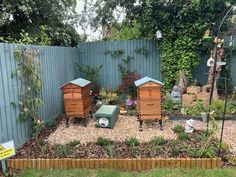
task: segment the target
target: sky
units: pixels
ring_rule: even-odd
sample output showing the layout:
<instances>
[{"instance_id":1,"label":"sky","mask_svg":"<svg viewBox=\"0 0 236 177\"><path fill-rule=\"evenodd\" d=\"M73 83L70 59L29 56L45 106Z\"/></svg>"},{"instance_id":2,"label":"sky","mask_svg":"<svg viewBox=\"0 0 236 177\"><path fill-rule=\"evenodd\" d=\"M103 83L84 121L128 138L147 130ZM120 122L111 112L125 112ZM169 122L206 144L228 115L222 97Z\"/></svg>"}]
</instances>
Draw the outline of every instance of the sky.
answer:
<instances>
[{"instance_id":1,"label":"sky","mask_svg":"<svg viewBox=\"0 0 236 177\"><path fill-rule=\"evenodd\" d=\"M94 31L90 28L86 28L87 41L91 41L98 40L101 35L99 31ZM84 2L81 0L77 0L77 5L76 10L78 14L81 14L82 10L83 10ZM84 34L84 32L79 24L76 28L77 32L80 34Z\"/></svg>"},{"instance_id":2,"label":"sky","mask_svg":"<svg viewBox=\"0 0 236 177\"><path fill-rule=\"evenodd\" d=\"M87 41L93 41L98 40L102 37L101 34L101 28L100 28L96 31L95 31L89 27L87 27L85 32L87 37ZM125 14L121 8L117 8L117 10L114 14L114 15L118 21L119 22L121 22L125 17L124 13ZM82 10L83 12L84 0L77 0L77 6L76 10L78 14L81 14ZM76 28L76 29L79 34L84 34L84 32L79 24Z\"/></svg>"}]
</instances>

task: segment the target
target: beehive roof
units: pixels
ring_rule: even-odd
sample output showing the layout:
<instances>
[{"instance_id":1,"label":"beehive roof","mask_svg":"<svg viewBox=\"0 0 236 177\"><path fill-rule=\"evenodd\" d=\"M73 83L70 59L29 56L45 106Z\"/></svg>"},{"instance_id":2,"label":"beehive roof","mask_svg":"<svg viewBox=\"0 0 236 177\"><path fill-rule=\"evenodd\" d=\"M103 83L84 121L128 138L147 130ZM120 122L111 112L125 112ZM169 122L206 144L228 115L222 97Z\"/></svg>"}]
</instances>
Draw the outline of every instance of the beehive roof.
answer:
<instances>
[{"instance_id":1,"label":"beehive roof","mask_svg":"<svg viewBox=\"0 0 236 177\"><path fill-rule=\"evenodd\" d=\"M79 78L74 80L73 80L65 84L60 87L61 88L70 83L76 85L80 87L84 87L92 82L82 78Z\"/></svg>"},{"instance_id":2,"label":"beehive roof","mask_svg":"<svg viewBox=\"0 0 236 177\"><path fill-rule=\"evenodd\" d=\"M157 80L147 77L144 77L140 79L135 81L136 82L134 82L137 87L138 87L144 84L149 82L153 82L158 84L161 85L165 85L163 83Z\"/></svg>"}]
</instances>

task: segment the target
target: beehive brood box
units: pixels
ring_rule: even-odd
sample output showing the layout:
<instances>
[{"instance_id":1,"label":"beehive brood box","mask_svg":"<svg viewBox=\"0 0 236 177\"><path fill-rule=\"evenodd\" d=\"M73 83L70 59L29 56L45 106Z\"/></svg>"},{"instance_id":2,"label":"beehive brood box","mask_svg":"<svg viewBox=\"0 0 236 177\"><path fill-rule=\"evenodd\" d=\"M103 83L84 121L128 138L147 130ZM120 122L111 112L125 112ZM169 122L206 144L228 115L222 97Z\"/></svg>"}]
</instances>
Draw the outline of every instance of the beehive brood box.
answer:
<instances>
[{"instance_id":1,"label":"beehive brood box","mask_svg":"<svg viewBox=\"0 0 236 177\"><path fill-rule=\"evenodd\" d=\"M143 120L153 119L158 120L161 126L161 130L162 128L162 97L161 93L163 84L159 81L148 77L145 77L134 82L137 88L137 105L138 119L140 122L140 130L142 130L142 126Z\"/></svg>"},{"instance_id":2,"label":"beehive brood box","mask_svg":"<svg viewBox=\"0 0 236 177\"><path fill-rule=\"evenodd\" d=\"M91 82L82 78L78 78L78 79L71 81L65 84L60 87L63 93L64 104L65 112L67 119L65 120L67 120L66 124L68 125L68 119L71 117L87 118L91 111L91 103L90 88L90 84Z\"/></svg>"}]
</instances>

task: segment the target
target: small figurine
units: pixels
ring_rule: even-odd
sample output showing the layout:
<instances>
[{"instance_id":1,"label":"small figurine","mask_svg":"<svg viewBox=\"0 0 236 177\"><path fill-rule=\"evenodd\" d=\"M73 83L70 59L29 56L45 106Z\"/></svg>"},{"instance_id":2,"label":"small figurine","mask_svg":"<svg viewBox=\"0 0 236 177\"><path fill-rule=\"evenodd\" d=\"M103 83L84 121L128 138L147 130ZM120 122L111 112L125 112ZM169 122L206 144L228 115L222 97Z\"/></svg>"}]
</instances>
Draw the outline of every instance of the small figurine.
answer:
<instances>
[{"instance_id":1,"label":"small figurine","mask_svg":"<svg viewBox=\"0 0 236 177\"><path fill-rule=\"evenodd\" d=\"M171 98L174 103L180 103L181 101L181 92L179 87L175 85L173 88L172 92L171 93Z\"/></svg>"},{"instance_id":2,"label":"small figurine","mask_svg":"<svg viewBox=\"0 0 236 177\"><path fill-rule=\"evenodd\" d=\"M188 133L192 133L194 130L195 121L192 119L188 120L187 119L185 126L185 132Z\"/></svg>"}]
</instances>

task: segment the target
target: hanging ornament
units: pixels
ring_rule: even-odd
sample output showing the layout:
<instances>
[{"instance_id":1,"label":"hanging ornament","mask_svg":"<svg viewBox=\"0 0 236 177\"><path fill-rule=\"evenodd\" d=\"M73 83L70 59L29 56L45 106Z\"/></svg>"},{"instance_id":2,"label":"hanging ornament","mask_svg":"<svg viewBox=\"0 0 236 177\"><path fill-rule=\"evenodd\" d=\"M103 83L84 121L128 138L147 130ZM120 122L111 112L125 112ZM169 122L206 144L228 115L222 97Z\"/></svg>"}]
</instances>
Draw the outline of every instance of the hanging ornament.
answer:
<instances>
[{"instance_id":1,"label":"hanging ornament","mask_svg":"<svg viewBox=\"0 0 236 177\"><path fill-rule=\"evenodd\" d=\"M212 40L212 37L210 35L210 31L211 30L207 29L204 34L203 39L203 40L208 41Z\"/></svg>"},{"instance_id":2,"label":"hanging ornament","mask_svg":"<svg viewBox=\"0 0 236 177\"><path fill-rule=\"evenodd\" d=\"M162 37L161 31L157 30L156 33L156 35L157 39L163 38Z\"/></svg>"},{"instance_id":3,"label":"hanging ornament","mask_svg":"<svg viewBox=\"0 0 236 177\"><path fill-rule=\"evenodd\" d=\"M207 62L207 66L210 67L214 65L214 60L211 56L211 58L209 58Z\"/></svg>"}]
</instances>

